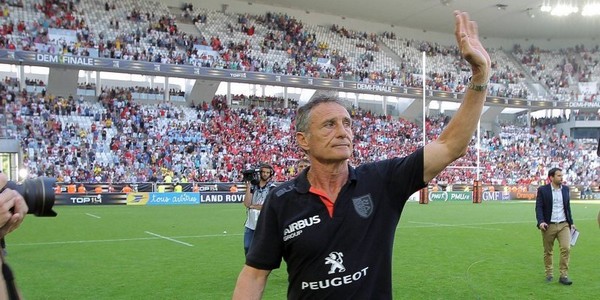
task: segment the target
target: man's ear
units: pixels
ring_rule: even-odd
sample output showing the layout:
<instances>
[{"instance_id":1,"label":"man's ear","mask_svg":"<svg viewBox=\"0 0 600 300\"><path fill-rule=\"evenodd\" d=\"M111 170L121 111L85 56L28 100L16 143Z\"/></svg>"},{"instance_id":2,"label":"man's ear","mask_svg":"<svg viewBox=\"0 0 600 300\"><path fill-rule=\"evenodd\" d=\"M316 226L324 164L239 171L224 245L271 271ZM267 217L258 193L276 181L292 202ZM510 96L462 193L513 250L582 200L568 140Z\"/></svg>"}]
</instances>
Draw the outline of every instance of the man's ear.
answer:
<instances>
[{"instance_id":1,"label":"man's ear","mask_svg":"<svg viewBox=\"0 0 600 300\"><path fill-rule=\"evenodd\" d=\"M309 148L308 143L308 136L306 133L302 132L297 132L296 135L296 141L299 146L306 152L308 152Z\"/></svg>"}]
</instances>

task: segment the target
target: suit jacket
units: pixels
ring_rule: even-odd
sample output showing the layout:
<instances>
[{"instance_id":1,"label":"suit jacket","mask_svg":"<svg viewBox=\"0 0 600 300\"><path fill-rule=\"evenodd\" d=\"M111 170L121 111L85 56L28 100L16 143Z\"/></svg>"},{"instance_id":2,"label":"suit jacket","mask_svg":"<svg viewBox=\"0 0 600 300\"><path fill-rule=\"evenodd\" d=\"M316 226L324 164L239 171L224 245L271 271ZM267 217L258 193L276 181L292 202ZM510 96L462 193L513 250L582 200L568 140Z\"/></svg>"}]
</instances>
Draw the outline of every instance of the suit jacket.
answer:
<instances>
[{"instance_id":1,"label":"suit jacket","mask_svg":"<svg viewBox=\"0 0 600 300\"><path fill-rule=\"evenodd\" d=\"M545 184L547 185L540 186L537 191L536 204L536 208L537 228L543 222L549 224L551 220L553 201L552 191L551 184ZM562 184L561 189L563 201L563 206L566 218L569 225L573 224L570 205L570 192L568 187Z\"/></svg>"}]
</instances>

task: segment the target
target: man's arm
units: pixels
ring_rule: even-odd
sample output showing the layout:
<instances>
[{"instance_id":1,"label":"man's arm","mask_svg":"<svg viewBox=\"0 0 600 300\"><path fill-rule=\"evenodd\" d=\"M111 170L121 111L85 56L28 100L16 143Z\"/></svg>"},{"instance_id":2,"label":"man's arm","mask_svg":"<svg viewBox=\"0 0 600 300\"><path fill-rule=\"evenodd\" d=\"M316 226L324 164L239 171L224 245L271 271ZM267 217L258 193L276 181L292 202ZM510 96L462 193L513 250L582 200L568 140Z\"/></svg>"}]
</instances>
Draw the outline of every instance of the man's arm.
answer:
<instances>
[{"instance_id":1,"label":"man's arm","mask_svg":"<svg viewBox=\"0 0 600 300\"><path fill-rule=\"evenodd\" d=\"M536 213L537 227L541 230L545 230L547 227L547 222L546 224L544 219L543 204L543 192L542 190L543 186L538 188L537 192L536 201L536 208L535 206Z\"/></svg>"},{"instance_id":2,"label":"man's arm","mask_svg":"<svg viewBox=\"0 0 600 300\"><path fill-rule=\"evenodd\" d=\"M246 182L246 189L245 193L244 202L243 203L246 208L250 208L252 201L253 194L252 194L251 190L252 184L251 186L250 182Z\"/></svg>"},{"instance_id":3,"label":"man's arm","mask_svg":"<svg viewBox=\"0 0 600 300\"><path fill-rule=\"evenodd\" d=\"M477 127L487 92L486 86L490 75L490 57L479 40L477 24L470 20L466 12L455 11L455 36L461 52L462 57L470 63L472 70L472 87L467 88L463 102L456 113L438 138L424 147L424 169L423 178L424 182L428 182L438 174L448 165L465 154L469 143Z\"/></svg>"},{"instance_id":4,"label":"man's arm","mask_svg":"<svg viewBox=\"0 0 600 300\"><path fill-rule=\"evenodd\" d=\"M271 271L258 269L245 265L239 275L233 295L232 300L256 300L261 299L267 282L267 279Z\"/></svg>"}]
</instances>

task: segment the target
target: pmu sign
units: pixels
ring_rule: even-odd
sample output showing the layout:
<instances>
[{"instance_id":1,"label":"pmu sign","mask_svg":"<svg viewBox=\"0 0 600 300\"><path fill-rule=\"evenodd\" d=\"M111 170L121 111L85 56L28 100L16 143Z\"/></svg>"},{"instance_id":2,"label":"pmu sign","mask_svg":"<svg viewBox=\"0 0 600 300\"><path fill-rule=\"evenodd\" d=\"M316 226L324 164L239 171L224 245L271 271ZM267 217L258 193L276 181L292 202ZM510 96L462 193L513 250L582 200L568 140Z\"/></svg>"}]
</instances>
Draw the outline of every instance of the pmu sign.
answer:
<instances>
[{"instance_id":1,"label":"pmu sign","mask_svg":"<svg viewBox=\"0 0 600 300\"><path fill-rule=\"evenodd\" d=\"M462 191L450 192L443 191L441 192L430 192L429 195L429 200L434 201L467 201L465 200L472 201L473 199L472 192L466 192Z\"/></svg>"}]
</instances>

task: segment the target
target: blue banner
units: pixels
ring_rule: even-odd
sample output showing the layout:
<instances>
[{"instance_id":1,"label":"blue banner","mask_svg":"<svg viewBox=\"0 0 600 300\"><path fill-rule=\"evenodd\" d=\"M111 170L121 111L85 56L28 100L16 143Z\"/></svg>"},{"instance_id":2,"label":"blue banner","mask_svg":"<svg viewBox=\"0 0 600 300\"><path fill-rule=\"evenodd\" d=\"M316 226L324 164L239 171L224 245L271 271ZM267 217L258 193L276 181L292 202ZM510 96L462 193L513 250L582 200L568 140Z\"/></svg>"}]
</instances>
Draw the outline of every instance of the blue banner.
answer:
<instances>
[{"instance_id":1,"label":"blue banner","mask_svg":"<svg viewBox=\"0 0 600 300\"><path fill-rule=\"evenodd\" d=\"M147 201L148 201L146 205L179 205L196 204L200 204L200 195L197 193L171 192L173 193L149 193L149 197Z\"/></svg>"}]
</instances>

